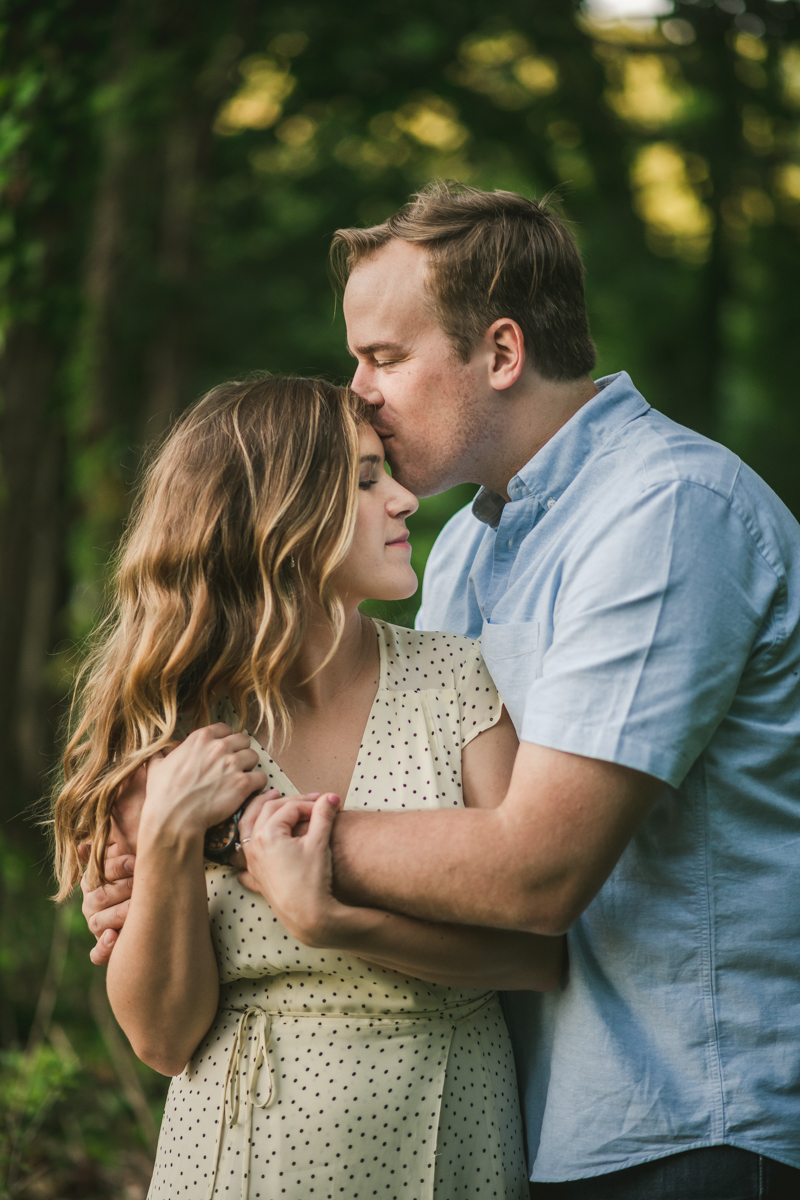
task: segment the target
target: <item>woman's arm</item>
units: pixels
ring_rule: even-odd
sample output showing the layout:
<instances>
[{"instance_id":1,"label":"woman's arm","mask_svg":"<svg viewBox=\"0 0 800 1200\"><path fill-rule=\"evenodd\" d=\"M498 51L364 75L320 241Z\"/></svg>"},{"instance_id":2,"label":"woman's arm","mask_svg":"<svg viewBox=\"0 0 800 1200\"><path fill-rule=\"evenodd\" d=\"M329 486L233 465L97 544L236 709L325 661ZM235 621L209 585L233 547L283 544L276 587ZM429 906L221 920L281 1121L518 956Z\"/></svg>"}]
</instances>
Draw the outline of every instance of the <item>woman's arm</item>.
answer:
<instances>
[{"instance_id":1,"label":"woman's arm","mask_svg":"<svg viewBox=\"0 0 800 1200\"><path fill-rule=\"evenodd\" d=\"M329 835L340 803L337 796L323 795L314 804L307 833L293 837L297 824L307 818L308 802L303 797L278 804L267 802L247 831L249 840L245 848L249 870L239 877L243 884L263 893L286 928L302 943L318 948L329 947L344 950L373 963L431 982L457 986L548 991L558 985L564 968L564 939L510 931L426 922L379 910L346 906L333 897Z\"/></svg>"},{"instance_id":2,"label":"woman's arm","mask_svg":"<svg viewBox=\"0 0 800 1200\"><path fill-rule=\"evenodd\" d=\"M107 985L110 1003L138 1058L164 1075L179 1075L212 1022L218 1004L218 972L210 936L202 853L203 835L192 837L166 823L155 821L139 834L141 849L135 867L135 889L108 968Z\"/></svg>"},{"instance_id":3,"label":"woman's arm","mask_svg":"<svg viewBox=\"0 0 800 1200\"><path fill-rule=\"evenodd\" d=\"M519 745L514 725L504 707L499 719L494 725L480 733L463 747L461 757L462 791L465 807L486 809L499 807L508 791Z\"/></svg>"},{"instance_id":4,"label":"woman's arm","mask_svg":"<svg viewBox=\"0 0 800 1200\"><path fill-rule=\"evenodd\" d=\"M140 819L133 889L129 910L108 968L107 985L112 1008L139 1058L161 1073L173 1076L181 1072L213 1020L218 1001L218 971L210 936L203 861L204 830L227 817L267 781L263 772L252 769L259 759L245 734L233 734L228 726L219 724L194 732L166 758L151 760L148 771L147 794Z\"/></svg>"}]
</instances>

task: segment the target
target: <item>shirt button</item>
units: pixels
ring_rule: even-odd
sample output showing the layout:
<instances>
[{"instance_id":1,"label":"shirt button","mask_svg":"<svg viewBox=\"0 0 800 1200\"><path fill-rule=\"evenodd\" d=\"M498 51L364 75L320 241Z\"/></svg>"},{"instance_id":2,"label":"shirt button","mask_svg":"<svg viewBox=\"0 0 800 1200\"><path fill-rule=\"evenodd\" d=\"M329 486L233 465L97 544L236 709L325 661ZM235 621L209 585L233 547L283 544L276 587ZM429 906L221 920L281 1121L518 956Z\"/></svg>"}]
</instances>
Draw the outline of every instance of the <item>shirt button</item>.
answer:
<instances>
[{"instance_id":1,"label":"shirt button","mask_svg":"<svg viewBox=\"0 0 800 1200\"><path fill-rule=\"evenodd\" d=\"M513 545L513 538L509 538L507 542L507 547L512 549Z\"/></svg>"},{"instance_id":2,"label":"shirt button","mask_svg":"<svg viewBox=\"0 0 800 1200\"><path fill-rule=\"evenodd\" d=\"M555 501L552 497L547 500L546 504L548 509L553 509L551 508L555 506Z\"/></svg>"}]
</instances>

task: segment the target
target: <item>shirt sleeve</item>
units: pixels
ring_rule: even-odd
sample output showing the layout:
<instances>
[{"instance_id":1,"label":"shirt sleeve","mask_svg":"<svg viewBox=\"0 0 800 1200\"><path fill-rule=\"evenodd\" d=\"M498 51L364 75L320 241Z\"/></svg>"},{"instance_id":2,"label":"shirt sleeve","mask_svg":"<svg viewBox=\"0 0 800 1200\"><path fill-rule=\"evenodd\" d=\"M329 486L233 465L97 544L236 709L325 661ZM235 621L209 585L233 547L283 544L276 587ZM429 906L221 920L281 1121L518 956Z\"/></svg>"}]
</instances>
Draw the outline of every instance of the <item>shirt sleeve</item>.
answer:
<instances>
[{"instance_id":1,"label":"shirt sleeve","mask_svg":"<svg viewBox=\"0 0 800 1200\"><path fill-rule=\"evenodd\" d=\"M474 643L464 660L457 682L457 691L459 707L462 749L480 733L494 726L499 720L502 713L503 704L480 651L479 643Z\"/></svg>"},{"instance_id":2,"label":"shirt sleeve","mask_svg":"<svg viewBox=\"0 0 800 1200\"><path fill-rule=\"evenodd\" d=\"M682 481L652 487L607 520L580 555L566 562L554 608L552 641L542 658L540 675L528 689L521 734L524 741L628 766L678 786L727 713L760 630L762 644L771 638L769 613L780 581L728 499L701 485Z\"/></svg>"}]
</instances>

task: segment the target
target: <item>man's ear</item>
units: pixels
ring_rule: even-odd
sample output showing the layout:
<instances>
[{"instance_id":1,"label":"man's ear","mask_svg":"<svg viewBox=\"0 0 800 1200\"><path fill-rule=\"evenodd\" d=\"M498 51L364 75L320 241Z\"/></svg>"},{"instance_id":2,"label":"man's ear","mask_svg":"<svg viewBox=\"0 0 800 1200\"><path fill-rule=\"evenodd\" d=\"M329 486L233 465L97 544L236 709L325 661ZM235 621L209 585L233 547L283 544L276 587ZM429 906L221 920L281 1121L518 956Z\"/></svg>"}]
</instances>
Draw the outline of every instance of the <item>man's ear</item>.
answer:
<instances>
[{"instance_id":1,"label":"man's ear","mask_svg":"<svg viewBox=\"0 0 800 1200\"><path fill-rule=\"evenodd\" d=\"M496 390L506 390L518 381L525 364L526 352L523 332L517 322L510 318L500 318L487 329L486 337L490 354L489 364L490 384Z\"/></svg>"}]
</instances>

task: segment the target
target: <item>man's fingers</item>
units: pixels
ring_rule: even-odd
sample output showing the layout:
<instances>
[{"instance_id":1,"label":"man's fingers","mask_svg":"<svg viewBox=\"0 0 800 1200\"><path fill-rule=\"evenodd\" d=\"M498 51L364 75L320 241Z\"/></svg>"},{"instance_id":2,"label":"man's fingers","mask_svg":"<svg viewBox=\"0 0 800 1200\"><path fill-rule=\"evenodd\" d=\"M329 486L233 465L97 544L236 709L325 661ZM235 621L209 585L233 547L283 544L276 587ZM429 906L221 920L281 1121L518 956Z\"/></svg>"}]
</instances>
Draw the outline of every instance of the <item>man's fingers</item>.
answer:
<instances>
[{"instance_id":1,"label":"man's fingers","mask_svg":"<svg viewBox=\"0 0 800 1200\"><path fill-rule=\"evenodd\" d=\"M132 877L126 877L115 882L108 884L89 892L85 895L82 907L83 914L91 926L90 918L95 914L116 906L129 900L132 893L133 881Z\"/></svg>"},{"instance_id":2,"label":"man's fingers","mask_svg":"<svg viewBox=\"0 0 800 1200\"><path fill-rule=\"evenodd\" d=\"M115 930L106 930L98 940L90 952L90 959L94 965L103 966L108 964L115 944L119 935Z\"/></svg>"},{"instance_id":3,"label":"man's fingers","mask_svg":"<svg viewBox=\"0 0 800 1200\"><path fill-rule=\"evenodd\" d=\"M96 893L103 893L110 883L115 883L121 880L130 880L133 876L133 866L137 859L132 854L116 854L111 858L106 858L106 877L109 882L99 887L94 872L85 871L79 886L84 895L84 915L86 911L86 903L92 895L95 898L90 901L91 912L98 908L102 908L109 904L116 904L116 900L108 901Z\"/></svg>"},{"instance_id":4,"label":"man's fingers","mask_svg":"<svg viewBox=\"0 0 800 1200\"><path fill-rule=\"evenodd\" d=\"M111 882L134 876L135 856L128 854L124 854L106 858L105 863L105 871L107 879Z\"/></svg>"},{"instance_id":5,"label":"man's fingers","mask_svg":"<svg viewBox=\"0 0 800 1200\"><path fill-rule=\"evenodd\" d=\"M99 938L107 930L120 930L125 922L130 905L130 900L126 901L100 910L95 912L87 918L87 923L91 931Z\"/></svg>"}]
</instances>

